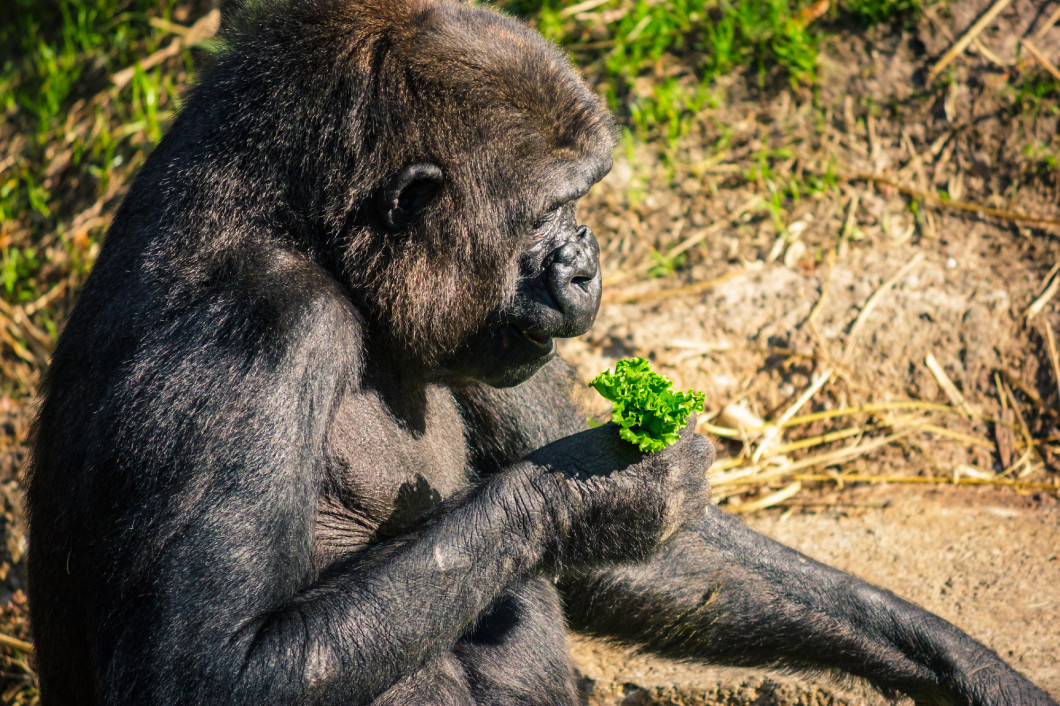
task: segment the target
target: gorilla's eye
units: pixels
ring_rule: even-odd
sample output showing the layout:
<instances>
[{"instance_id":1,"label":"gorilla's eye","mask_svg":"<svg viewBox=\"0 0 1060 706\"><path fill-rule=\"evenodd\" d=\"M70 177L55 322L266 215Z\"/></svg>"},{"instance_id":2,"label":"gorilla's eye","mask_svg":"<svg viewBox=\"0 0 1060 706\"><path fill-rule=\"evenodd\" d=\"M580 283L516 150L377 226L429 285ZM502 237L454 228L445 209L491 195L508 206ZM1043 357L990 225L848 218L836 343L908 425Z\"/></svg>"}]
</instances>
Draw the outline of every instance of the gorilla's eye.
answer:
<instances>
[{"instance_id":1,"label":"gorilla's eye","mask_svg":"<svg viewBox=\"0 0 1060 706\"><path fill-rule=\"evenodd\" d=\"M531 225L531 231L538 232L544 229L548 224L554 214L554 211L550 211L536 218Z\"/></svg>"},{"instance_id":2,"label":"gorilla's eye","mask_svg":"<svg viewBox=\"0 0 1060 706\"><path fill-rule=\"evenodd\" d=\"M532 231L535 233L542 231L556 219L567 204L560 204L553 207L548 211L535 219L531 226Z\"/></svg>"}]
</instances>

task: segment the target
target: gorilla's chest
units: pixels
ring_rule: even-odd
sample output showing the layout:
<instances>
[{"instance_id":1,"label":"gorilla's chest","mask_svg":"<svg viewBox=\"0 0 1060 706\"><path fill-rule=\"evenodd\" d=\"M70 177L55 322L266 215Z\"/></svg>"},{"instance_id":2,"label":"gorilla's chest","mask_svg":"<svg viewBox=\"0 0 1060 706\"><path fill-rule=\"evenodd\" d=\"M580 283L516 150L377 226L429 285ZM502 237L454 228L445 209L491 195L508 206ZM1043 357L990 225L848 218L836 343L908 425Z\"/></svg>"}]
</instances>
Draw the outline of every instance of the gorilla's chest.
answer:
<instances>
[{"instance_id":1,"label":"gorilla's chest","mask_svg":"<svg viewBox=\"0 0 1060 706\"><path fill-rule=\"evenodd\" d=\"M400 535L440 502L468 486L471 481L463 422L455 402L446 388L428 388L425 398L409 418L398 418L380 396L369 394L353 396L342 403L331 425L328 437L327 467L318 508L316 540L318 560L355 550L374 540Z\"/></svg>"}]
</instances>

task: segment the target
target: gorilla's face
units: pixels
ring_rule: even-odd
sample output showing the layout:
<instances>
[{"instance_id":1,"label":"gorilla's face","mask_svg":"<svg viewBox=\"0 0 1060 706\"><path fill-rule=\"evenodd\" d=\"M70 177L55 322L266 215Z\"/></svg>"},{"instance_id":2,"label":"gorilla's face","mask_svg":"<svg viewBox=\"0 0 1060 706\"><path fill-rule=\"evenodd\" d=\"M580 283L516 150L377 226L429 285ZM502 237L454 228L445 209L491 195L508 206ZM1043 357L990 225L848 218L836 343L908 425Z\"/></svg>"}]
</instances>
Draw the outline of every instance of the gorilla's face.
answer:
<instances>
[{"instance_id":1,"label":"gorilla's face","mask_svg":"<svg viewBox=\"0 0 1060 706\"><path fill-rule=\"evenodd\" d=\"M426 376L454 383L471 380L497 387L514 386L526 380L555 355L554 338L580 336L592 326L600 304L601 280L598 243L590 229L575 222L575 204L611 167L610 153L606 146L595 155L567 161L542 161L544 177L518 179L518 188L505 184L509 198L497 201L523 207L462 210L453 204L481 204L483 198L454 199L452 195L468 189L448 171L430 163L417 163L399 170L379 195L382 226L400 239L416 232L418 241L438 243L434 255L423 260L432 266L419 270L408 266L408 274L399 278L408 301L436 304L432 310L397 315L397 307L382 327L400 332L401 321L425 324L430 330L420 334L418 340L428 342L428 355L411 356L409 365L425 365ZM483 217L478 228L465 226L473 215L519 211L504 227ZM399 357L415 351L408 342L417 338L398 335L392 350ZM399 260L390 263L392 272L406 265ZM465 246L466 261L460 261L460 246ZM441 342L446 335L454 342L450 346Z\"/></svg>"},{"instance_id":2,"label":"gorilla's face","mask_svg":"<svg viewBox=\"0 0 1060 706\"><path fill-rule=\"evenodd\" d=\"M505 387L519 384L531 376L555 354L555 338L574 337L587 332L595 320L601 298L601 277L598 242L589 227L578 225L575 218L575 200L569 200L555 205L537 219L531 228L527 240L528 246L519 257L519 280L512 301L489 319L484 328L464 349L445 365L449 371L496 387Z\"/></svg>"},{"instance_id":3,"label":"gorilla's face","mask_svg":"<svg viewBox=\"0 0 1060 706\"><path fill-rule=\"evenodd\" d=\"M372 340L405 374L457 384L472 380L495 386L513 386L529 378L554 355L554 338L581 335L592 325L599 307L601 286L598 243L590 230L575 223L575 203L610 170L617 131L604 103L579 78L564 55L523 24L484 11L480 17L490 31L468 33L467 24L432 15L430 30L389 46L384 69L399 58L408 63L377 83L383 87L363 109L371 117L371 155L351 153L350 161L369 172L379 209L356 209L350 219L357 231L344 239L343 276L373 328ZM362 201L343 196L336 213ZM341 173L327 183L342 183Z\"/></svg>"}]
</instances>

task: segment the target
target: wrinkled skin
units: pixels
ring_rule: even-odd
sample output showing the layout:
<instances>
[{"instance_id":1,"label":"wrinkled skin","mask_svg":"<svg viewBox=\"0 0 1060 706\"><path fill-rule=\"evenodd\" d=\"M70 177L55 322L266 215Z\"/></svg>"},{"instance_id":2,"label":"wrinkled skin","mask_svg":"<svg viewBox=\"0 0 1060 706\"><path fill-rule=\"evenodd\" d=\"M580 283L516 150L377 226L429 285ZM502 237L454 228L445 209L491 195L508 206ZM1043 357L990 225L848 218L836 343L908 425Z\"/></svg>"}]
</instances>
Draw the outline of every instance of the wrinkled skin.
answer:
<instances>
[{"instance_id":1,"label":"wrinkled skin","mask_svg":"<svg viewBox=\"0 0 1060 706\"><path fill-rule=\"evenodd\" d=\"M688 426L675 446L648 457L621 441L613 425L590 430L571 398L576 381L551 340L587 331L600 303L599 251L594 236L575 221L575 202L610 169L614 132L610 117L561 54L527 27L487 9L437 0L270 0L224 20L227 44L133 184L59 341L43 395L28 485L30 602L43 704L575 704L580 698L565 642L566 625L678 658L736 664L843 670L920 702L985 706L1054 703L991 652L938 617L757 535L710 504L705 474L714 450Z\"/></svg>"}]
</instances>

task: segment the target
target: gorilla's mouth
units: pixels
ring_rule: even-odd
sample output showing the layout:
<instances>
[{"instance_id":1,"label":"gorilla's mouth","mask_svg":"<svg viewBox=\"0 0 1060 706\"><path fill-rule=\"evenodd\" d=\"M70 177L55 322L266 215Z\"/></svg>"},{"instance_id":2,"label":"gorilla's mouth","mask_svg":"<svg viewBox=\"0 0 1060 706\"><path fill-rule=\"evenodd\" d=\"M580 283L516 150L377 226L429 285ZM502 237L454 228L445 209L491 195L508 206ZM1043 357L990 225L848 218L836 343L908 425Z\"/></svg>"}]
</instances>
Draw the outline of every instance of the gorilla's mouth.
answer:
<instances>
[{"instance_id":1,"label":"gorilla's mouth","mask_svg":"<svg viewBox=\"0 0 1060 706\"><path fill-rule=\"evenodd\" d=\"M535 325L512 321L503 325L498 332L502 347L514 353L517 350L521 350L523 355L537 356L551 354L554 348L553 336Z\"/></svg>"},{"instance_id":2,"label":"gorilla's mouth","mask_svg":"<svg viewBox=\"0 0 1060 706\"><path fill-rule=\"evenodd\" d=\"M546 334L538 332L533 332L523 329L515 328L516 332L521 336L538 346L544 348L551 348L551 337Z\"/></svg>"}]
</instances>

